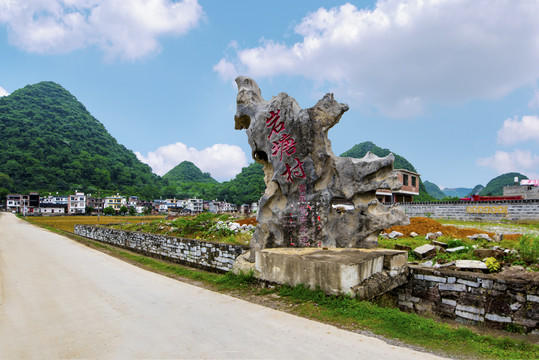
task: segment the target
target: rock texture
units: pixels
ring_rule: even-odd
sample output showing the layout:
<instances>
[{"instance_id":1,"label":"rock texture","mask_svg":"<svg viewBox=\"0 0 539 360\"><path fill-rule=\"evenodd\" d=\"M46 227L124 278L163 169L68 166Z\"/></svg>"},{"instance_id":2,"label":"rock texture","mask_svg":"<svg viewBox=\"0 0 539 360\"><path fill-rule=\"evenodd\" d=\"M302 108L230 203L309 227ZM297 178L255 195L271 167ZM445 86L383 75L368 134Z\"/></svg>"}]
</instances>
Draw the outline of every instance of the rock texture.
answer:
<instances>
[{"instance_id":1,"label":"rock texture","mask_svg":"<svg viewBox=\"0 0 539 360\"><path fill-rule=\"evenodd\" d=\"M393 168L394 155L380 158L371 153L360 159L338 157L333 154L330 141L327 136L328 130L338 123L348 106L337 102L329 92L315 106L302 110L295 100L286 93L280 93L269 101L265 101L255 80L245 77L238 77L237 112L235 116L235 130L246 129L253 158L264 165L266 191L260 201L260 207L257 217L258 224L251 242L252 261L257 250L278 247L346 247L369 248L376 246L379 232L394 225L409 223L408 217L397 207L387 207L378 202L375 196L376 189L399 189L401 185Z\"/></svg>"}]
</instances>

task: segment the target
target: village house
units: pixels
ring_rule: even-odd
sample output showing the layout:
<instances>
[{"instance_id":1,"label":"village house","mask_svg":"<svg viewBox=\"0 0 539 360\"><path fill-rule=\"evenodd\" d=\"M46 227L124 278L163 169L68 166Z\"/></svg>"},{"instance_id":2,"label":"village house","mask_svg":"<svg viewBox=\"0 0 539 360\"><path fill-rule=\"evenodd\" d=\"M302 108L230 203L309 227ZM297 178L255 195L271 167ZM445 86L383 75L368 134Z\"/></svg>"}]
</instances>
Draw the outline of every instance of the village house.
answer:
<instances>
[{"instance_id":1,"label":"village house","mask_svg":"<svg viewBox=\"0 0 539 360\"><path fill-rule=\"evenodd\" d=\"M378 189L376 192L376 196L380 203L384 203L413 202L413 196L419 195L419 178L420 174L408 170L402 169L395 169L399 180L402 184L402 188L400 190L396 190L392 191L388 189Z\"/></svg>"}]
</instances>

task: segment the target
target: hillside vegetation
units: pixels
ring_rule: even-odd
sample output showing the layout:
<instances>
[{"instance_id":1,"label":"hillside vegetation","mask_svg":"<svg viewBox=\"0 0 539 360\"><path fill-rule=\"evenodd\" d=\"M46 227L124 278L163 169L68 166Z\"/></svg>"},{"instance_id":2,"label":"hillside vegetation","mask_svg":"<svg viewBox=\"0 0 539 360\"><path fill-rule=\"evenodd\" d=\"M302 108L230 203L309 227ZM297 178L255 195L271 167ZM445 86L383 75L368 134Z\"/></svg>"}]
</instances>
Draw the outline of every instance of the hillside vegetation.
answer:
<instances>
[{"instance_id":1,"label":"hillside vegetation","mask_svg":"<svg viewBox=\"0 0 539 360\"><path fill-rule=\"evenodd\" d=\"M107 189L140 194L158 184L158 178L151 170L149 166L139 161L133 152L121 145L110 135L102 124L92 116L76 98L58 84L51 82L42 82L34 85L29 85L12 93L11 95L0 98L0 172L9 175L13 182L10 190L16 192L41 191L70 191L77 189L91 192L100 189Z\"/></svg>"}]
</instances>

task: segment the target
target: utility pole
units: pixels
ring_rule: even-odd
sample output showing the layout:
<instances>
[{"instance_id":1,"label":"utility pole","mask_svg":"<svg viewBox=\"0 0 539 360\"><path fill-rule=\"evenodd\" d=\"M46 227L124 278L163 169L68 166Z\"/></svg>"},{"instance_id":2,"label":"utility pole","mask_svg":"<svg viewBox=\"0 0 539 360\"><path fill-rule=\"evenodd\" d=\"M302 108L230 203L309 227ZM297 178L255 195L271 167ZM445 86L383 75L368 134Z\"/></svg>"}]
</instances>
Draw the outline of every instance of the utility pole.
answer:
<instances>
[{"instance_id":1,"label":"utility pole","mask_svg":"<svg viewBox=\"0 0 539 360\"><path fill-rule=\"evenodd\" d=\"M97 210L98 221L99 223L100 215L99 211L100 201L100 190L98 190L98 195Z\"/></svg>"}]
</instances>

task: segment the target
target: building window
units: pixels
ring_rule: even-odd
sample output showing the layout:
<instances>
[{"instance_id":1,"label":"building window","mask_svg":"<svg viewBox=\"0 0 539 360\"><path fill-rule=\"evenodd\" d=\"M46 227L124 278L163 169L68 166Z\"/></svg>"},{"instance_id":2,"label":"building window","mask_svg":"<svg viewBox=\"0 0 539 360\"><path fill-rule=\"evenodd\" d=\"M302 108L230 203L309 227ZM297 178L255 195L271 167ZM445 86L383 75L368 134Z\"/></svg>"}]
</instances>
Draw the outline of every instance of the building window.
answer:
<instances>
[{"instance_id":1,"label":"building window","mask_svg":"<svg viewBox=\"0 0 539 360\"><path fill-rule=\"evenodd\" d=\"M416 187L416 177L414 176L411 177L412 183L412 187Z\"/></svg>"},{"instance_id":2,"label":"building window","mask_svg":"<svg viewBox=\"0 0 539 360\"><path fill-rule=\"evenodd\" d=\"M406 186L408 185L408 176L407 174L403 174L403 185Z\"/></svg>"}]
</instances>

